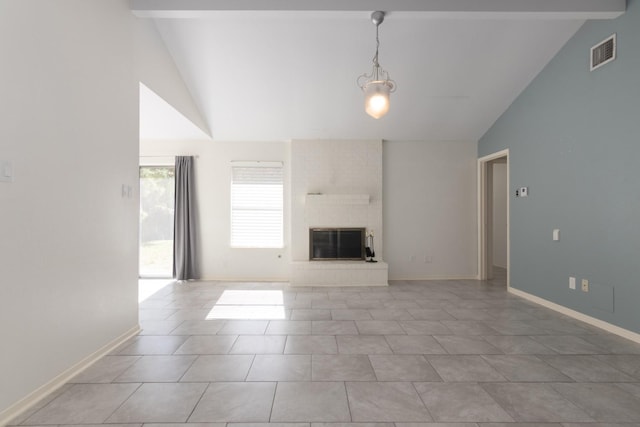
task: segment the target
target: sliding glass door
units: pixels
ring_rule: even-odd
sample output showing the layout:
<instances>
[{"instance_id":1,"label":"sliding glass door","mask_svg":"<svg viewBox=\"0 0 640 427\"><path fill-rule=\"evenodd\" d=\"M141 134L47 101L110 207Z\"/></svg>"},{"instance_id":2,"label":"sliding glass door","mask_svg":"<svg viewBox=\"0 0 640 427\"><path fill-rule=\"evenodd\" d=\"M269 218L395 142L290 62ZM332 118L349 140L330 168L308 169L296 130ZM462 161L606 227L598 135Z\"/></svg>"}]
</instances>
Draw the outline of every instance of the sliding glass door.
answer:
<instances>
[{"instance_id":1,"label":"sliding glass door","mask_svg":"<svg viewBox=\"0 0 640 427\"><path fill-rule=\"evenodd\" d=\"M173 243L174 199L174 182L175 172L173 166L141 166L140 171L140 233L139 256L139 277L173 277Z\"/></svg>"}]
</instances>

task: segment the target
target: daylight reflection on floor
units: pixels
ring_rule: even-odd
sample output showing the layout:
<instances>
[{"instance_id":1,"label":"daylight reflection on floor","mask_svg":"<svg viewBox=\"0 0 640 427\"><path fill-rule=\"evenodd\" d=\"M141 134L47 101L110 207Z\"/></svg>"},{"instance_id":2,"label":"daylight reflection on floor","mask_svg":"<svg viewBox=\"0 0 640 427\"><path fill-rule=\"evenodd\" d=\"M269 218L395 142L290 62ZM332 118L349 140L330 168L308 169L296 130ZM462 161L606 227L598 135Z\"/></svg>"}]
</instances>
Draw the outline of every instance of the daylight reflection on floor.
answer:
<instances>
[{"instance_id":1,"label":"daylight reflection on floor","mask_svg":"<svg viewBox=\"0 0 640 427\"><path fill-rule=\"evenodd\" d=\"M276 319L285 319L285 311L282 291L278 290L225 290L207 316L206 320L215 319L263 319L267 320Z\"/></svg>"},{"instance_id":2,"label":"daylight reflection on floor","mask_svg":"<svg viewBox=\"0 0 640 427\"><path fill-rule=\"evenodd\" d=\"M175 279L139 279L138 294L138 301L139 303L144 301L165 287L175 282Z\"/></svg>"}]
</instances>

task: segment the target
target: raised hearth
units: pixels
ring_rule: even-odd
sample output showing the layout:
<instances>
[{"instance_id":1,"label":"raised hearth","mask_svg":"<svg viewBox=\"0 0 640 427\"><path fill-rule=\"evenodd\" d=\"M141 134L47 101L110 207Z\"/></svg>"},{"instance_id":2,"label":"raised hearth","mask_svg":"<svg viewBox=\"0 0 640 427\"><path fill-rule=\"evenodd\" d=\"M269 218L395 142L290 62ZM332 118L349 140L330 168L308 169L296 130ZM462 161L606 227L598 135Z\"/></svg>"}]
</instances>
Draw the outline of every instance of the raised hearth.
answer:
<instances>
[{"instance_id":1,"label":"raised hearth","mask_svg":"<svg viewBox=\"0 0 640 427\"><path fill-rule=\"evenodd\" d=\"M388 264L382 261L375 263L368 263L364 261L329 261L325 262L305 261L299 261L291 263L291 271L290 284L293 286L388 286Z\"/></svg>"}]
</instances>

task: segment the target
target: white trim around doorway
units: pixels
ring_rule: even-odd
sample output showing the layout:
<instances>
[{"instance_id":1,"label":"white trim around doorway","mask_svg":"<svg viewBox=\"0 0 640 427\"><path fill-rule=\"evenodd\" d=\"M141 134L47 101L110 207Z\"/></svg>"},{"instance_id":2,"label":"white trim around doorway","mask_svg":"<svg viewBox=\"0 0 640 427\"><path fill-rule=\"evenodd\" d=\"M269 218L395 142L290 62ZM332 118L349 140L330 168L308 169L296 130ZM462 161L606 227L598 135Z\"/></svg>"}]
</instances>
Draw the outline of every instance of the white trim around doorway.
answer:
<instances>
[{"instance_id":1,"label":"white trim around doorway","mask_svg":"<svg viewBox=\"0 0 640 427\"><path fill-rule=\"evenodd\" d=\"M487 270L486 266L488 254L486 252L487 227L486 223L487 183L487 167L490 161L502 158L506 158L507 170L507 191L510 192L510 184L509 186L510 173L509 150L505 149L478 159L477 169L478 177L477 181L478 185L478 202L477 206L478 234L478 279L483 280L487 278ZM507 196L507 289L510 289L510 275L511 271L510 260L510 198Z\"/></svg>"}]
</instances>

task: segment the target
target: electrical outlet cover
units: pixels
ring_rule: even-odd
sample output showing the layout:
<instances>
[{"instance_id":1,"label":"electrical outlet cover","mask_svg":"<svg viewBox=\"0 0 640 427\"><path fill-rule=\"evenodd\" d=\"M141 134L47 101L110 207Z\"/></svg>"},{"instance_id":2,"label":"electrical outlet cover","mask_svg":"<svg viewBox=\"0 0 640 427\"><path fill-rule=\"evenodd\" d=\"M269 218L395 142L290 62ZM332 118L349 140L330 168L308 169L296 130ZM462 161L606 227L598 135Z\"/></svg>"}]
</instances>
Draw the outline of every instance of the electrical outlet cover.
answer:
<instances>
[{"instance_id":1,"label":"electrical outlet cover","mask_svg":"<svg viewBox=\"0 0 640 427\"><path fill-rule=\"evenodd\" d=\"M586 279L582 279L581 283L581 287L583 292L589 292L589 281Z\"/></svg>"}]
</instances>

